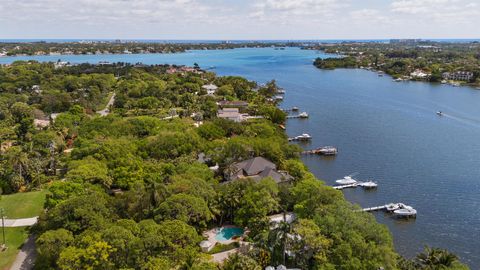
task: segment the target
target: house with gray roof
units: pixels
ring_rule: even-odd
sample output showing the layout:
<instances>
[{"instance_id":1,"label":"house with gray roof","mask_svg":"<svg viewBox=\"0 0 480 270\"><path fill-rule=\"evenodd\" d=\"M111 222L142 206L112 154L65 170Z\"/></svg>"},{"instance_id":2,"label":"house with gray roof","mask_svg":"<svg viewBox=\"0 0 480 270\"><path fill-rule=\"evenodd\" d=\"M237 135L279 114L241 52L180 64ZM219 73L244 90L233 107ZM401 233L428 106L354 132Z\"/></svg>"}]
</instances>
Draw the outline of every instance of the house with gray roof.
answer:
<instances>
[{"instance_id":1,"label":"house with gray roof","mask_svg":"<svg viewBox=\"0 0 480 270\"><path fill-rule=\"evenodd\" d=\"M294 179L286 172L278 171L276 165L270 161L262 157L256 157L254 158L233 164L225 171L225 179L228 181L232 181L238 179L250 178L258 181L265 178L270 177L277 183L289 182Z\"/></svg>"}]
</instances>

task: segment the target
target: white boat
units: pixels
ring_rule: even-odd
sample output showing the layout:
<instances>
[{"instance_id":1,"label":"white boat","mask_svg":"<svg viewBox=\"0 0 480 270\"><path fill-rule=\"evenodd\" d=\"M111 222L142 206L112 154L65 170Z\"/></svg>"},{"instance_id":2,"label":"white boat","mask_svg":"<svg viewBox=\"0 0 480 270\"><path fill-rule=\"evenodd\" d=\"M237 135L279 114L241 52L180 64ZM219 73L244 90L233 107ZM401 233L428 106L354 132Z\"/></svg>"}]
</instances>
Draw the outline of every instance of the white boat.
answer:
<instances>
[{"instance_id":1,"label":"white boat","mask_svg":"<svg viewBox=\"0 0 480 270\"><path fill-rule=\"evenodd\" d=\"M369 189L377 188L378 184L372 181L366 181L368 182L363 182L359 184L360 186L364 188Z\"/></svg>"},{"instance_id":2,"label":"white boat","mask_svg":"<svg viewBox=\"0 0 480 270\"><path fill-rule=\"evenodd\" d=\"M439 116L443 116L444 115L443 112L439 111L438 111L435 113Z\"/></svg>"},{"instance_id":3,"label":"white boat","mask_svg":"<svg viewBox=\"0 0 480 270\"><path fill-rule=\"evenodd\" d=\"M386 210L390 212L400 209L400 205L395 203L391 203L391 204L386 205Z\"/></svg>"},{"instance_id":4,"label":"white boat","mask_svg":"<svg viewBox=\"0 0 480 270\"><path fill-rule=\"evenodd\" d=\"M416 216L417 212L413 207L409 206L405 206L404 208L398 209L393 211L393 212L396 216L403 217L407 217Z\"/></svg>"},{"instance_id":5,"label":"white boat","mask_svg":"<svg viewBox=\"0 0 480 270\"><path fill-rule=\"evenodd\" d=\"M307 112L303 112L298 115L300 118L308 118L309 116Z\"/></svg>"},{"instance_id":6,"label":"white boat","mask_svg":"<svg viewBox=\"0 0 480 270\"><path fill-rule=\"evenodd\" d=\"M404 80L400 78L399 78L393 80L396 82L400 82Z\"/></svg>"},{"instance_id":7,"label":"white boat","mask_svg":"<svg viewBox=\"0 0 480 270\"><path fill-rule=\"evenodd\" d=\"M342 179L340 179L335 181L337 184L344 185L356 184L358 182L350 176L346 176Z\"/></svg>"},{"instance_id":8,"label":"white boat","mask_svg":"<svg viewBox=\"0 0 480 270\"><path fill-rule=\"evenodd\" d=\"M300 109L298 107L294 106L293 108L292 106L292 111L297 111Z\"/></svg>"},{"instance_id":9,"label":"white boat","mask_svg":"<svg viewBox=\"0 0 480 270\"><path fill-rule=\"evenodd\" d=\"M311 135L305 133L305 134L300 135L295 138L298 140L310 140L312 138Z\"/></svg>"}]
</instances>

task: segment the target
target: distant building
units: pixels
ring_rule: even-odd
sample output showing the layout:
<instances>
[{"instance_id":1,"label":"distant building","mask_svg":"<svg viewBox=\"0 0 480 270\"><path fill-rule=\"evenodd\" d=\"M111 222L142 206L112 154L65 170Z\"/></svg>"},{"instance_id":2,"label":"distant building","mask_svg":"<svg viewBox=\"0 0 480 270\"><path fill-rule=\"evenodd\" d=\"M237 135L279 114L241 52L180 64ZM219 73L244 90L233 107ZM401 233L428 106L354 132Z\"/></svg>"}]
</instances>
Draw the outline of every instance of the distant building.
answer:
<instances>
[{"instance_id":1,"label":"distant building","mask_svg":"<svg viewBox=\"0 0 480 270\"><path fill-rule=\"evenodd\" d=\"M229 181L240 179L250 178L256 180L260 180L269 177L271 177L276 183L289 182L294 178L285 172L277 171L276 165L270 161L262 157L256 157L254 158L233 164L225 171L225 178Z\"/></svg>"},{"instance_id":2,"label":"distant building","mask_svg":"<svg viewBox=\"0 0 480 270\"><path fill-rule=\"evenodd\" d=\"M202 88L206 90L208 95L214 95L216 92L218 88L216 85L212 84L207 84L209 85L203 85Z\"/></svg>"},{"instance_id":3,"label":"distant building","mask_svg":"<svg viewBox=\"0 0 480 270\"><path fill-rule=\"evenodd\" d=\"M414 78L418 78L422 79L426 78L430 76L430 74L426 73L422 70L418 69L415 70L415 71L410 74L410 76Z\"/></svg>"},{"instance_id":4,"label":"distant building","mask_svg":"<svg viewBox=\"0 0 480 270\"><path fill-rule=\"evenodd\" d=\"M217 114L217 117L220 118L231 120L235 122L241 122L247 119L245 118L248 117L248 114L244 114L240 113L238 108L225 108L220 110L219 110Z\"/></svg>"},{"instance_id":5,"label":"distant building","mask_svg":"<svg viewBox=\"0 0 480 270\"><path fill-rule=\"evenodd\" d=\"M472 72L460 71L456 71L458 72L449 73L451 72L446 72L442 74L443 79L447 80L464 81L469 81L472 79L473 79L474 74Z\"/></svg>"}]
</instances>

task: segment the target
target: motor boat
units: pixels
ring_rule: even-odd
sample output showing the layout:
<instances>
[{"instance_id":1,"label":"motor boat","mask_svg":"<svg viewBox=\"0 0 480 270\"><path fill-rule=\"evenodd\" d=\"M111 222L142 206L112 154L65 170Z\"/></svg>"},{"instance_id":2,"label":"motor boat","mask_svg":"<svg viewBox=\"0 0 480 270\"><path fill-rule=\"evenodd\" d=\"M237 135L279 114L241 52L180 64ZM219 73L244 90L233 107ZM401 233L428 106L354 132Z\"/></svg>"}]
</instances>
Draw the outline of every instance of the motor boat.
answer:
<instances>
[{"instance_id":1,"label":"motor boat","mask_svg":"<svg viewBox=\"0 0 480 270\"><path fill-rule=\"evenodd\" d=\"M308 118L309 116L307 112L303 112L298 115L300 118Z\"/></svg>"},{"instance_id":2,"label":"motor boat","mask_svg":"<svg viewBox=\"0 0 480 270\"><path fill-rule=\"evenodd\" d=\"M388 212L392 212L396 210L400 209L400 205L395 203L391 203L391 204L386 205L386 209Z\"/></svg>"},{"instance_id":3,"label":"motor boat","mask_svg":"<svg viewBox=\"0 0 480 270\"><path fill-rule=\"evenodd\" d=\"M442 111L438 111L435 113L439 116L443 116L443 112Z\"/></svg>"},{"instance_id":4,"label":"motor boat","mask_svg":"<svg viewBox=\"0 0 480 270\"><path fill-rule=\"evenodd\" d=\"M370 189L377 188L378 184L372 181L368 181L366 182L360 183L359 185L364 188L366 189Z\"/></svg>"},{"instance_id":5,"label":"motor boat","mask_svg":"<svg viewBox=\"0 0 480 270\"><path fill-rule=\"evenodd\" d=\"M300 109L298 107L294 106L292 109L292 111L297 111Z\"/></svg>"},{"instance_id":6,"label":"motor boat","mask_svg":"<svg viewBox=\"0 0 480 270\"><path fill-rule=\"evenodd\" d=\"M310 140L312 138L311 135L305 133L305 134L300 135L296 137L296 140L304 141L306 140Z\"/></svg>"},{"instance_id":7,"label":"motor boat","mask_svg":"<svg viewBox=\"0 0 480 270\"><path fill-rule=\"evenodd\" d=\"M396 216L403 217L407 217L416 216L417 212L413 207L405 205L403 208L395 210L393 212Z\"/></svg>"},{"instance_id":8,"label":"motor boat","mask_svg":"<svg viewBox=\"0 0 480 270\"><path fill-rule=\"evenodd\" d=\"M335 181L337 184L344 185L356 184L358 182L350 176L346 176L342 179L340 179Z\"/></svg>"}]
</instances>

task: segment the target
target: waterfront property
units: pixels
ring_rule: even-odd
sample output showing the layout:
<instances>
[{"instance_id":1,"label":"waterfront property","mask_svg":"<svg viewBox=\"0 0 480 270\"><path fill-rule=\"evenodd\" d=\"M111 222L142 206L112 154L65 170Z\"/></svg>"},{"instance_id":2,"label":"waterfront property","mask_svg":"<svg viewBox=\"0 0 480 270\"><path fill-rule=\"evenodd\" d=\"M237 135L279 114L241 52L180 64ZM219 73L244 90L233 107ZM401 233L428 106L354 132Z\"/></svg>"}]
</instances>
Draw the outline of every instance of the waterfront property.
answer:
<instances>
[{"instance_id":1,"label":"waterfront property","mask_svg":"<svg viewBox=\"0 0 480 270\"><path fill-rule=\"evenodd\" d=\"M217 117L229 120L236 122L242 122L246 120L248 116L248 114L244 114L240 113L238 108L225 108L218 110Z\"/></svg>"},{"instance_id":2,"label":"waterfront property","mask_svg":"<svg viewBox=\"0 0 480 270\"><path fill-rule=\"evenodd\" d=\"M472 72L460 71L456 71L458 72L449 73L451 72L446 72L442 74L442 78L446 80L463 81L469 81L473 78L474 74Z\"/></svg>"},{"instance_id":3,"label":"waterfront property","mask_svg":"<svg viewBox=\"0 0 480 270\"><path fill-rule=\"evenodd\" d=\"M277 183L290 182L294 178L286 172L281 171L277 171L277 166L270 161L262 157L255 157L255 158L232 164L225 172L225 179L228 181L232 181L237 179L241 179L250 178L258 181L265 178L270 177Z\"/></svg>"},{"instance_id":4,"label":"waterfront property","mask_svg":"<svg viewBox=\"0 0 480 270\"><path fill-rule=\"evenodd\" d=\"M212 84L207 84L209 85L204 85L201 87L207 91L207 95L214 95L216 92L218 88L216 85Z\"/></svg>"}]
</instances>

